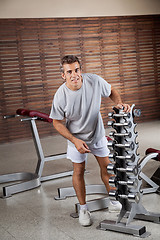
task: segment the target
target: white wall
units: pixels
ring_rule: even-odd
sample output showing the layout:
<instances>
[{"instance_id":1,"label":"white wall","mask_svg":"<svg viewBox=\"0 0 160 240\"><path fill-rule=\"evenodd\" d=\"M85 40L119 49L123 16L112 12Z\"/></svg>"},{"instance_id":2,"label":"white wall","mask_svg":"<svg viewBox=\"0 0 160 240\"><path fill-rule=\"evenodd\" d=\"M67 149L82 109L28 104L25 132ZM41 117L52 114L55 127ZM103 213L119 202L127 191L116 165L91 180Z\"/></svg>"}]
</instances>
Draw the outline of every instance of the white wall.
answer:
<instances>
[{"instance_id":1,"label":"white wall","mask_svg":"<svg viewBox=\"0 0 160 240\"><path fill-rule=\"evenodd\" d=\"M0 0L0 18L44 18L67 17L82 17L103 16L107 16L142 15L160 14L160 0Z\"/></svg>"}]
</instances>

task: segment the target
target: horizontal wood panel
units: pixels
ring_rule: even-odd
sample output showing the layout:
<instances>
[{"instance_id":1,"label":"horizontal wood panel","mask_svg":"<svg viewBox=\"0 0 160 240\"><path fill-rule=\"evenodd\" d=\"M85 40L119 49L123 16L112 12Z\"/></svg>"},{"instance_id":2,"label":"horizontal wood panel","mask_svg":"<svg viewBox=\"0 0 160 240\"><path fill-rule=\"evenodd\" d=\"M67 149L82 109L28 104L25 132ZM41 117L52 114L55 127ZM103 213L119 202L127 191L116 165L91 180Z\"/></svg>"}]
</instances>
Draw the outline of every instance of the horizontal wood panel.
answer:
<instances>
[{"instance_id":1,"label":"horizontal wood panel","mask_svg":"<svg viewBox=\"0 0 160 240\"><path fill-rule=\"evenodd\" d=\"M57 89L63 82L60 73L59 64L61 57L67 54L75 54L81 59L83 72L89 72L98 74L118 89L121 94L123 101L134 104L143 111L140 118L135 120L139 122L150 121L156 119L160 119L160 15L153 16L138 16L79 18L36 19L1 19L0 22L0 74L1 79L0 84L1 91L0 92L1 103L0 108L0 143L22 139L31 138L31 134L29 122L20 122L20 118L8 119L3 119L4 115L14 114L18 108L32 109L44 112L49 114L53 97ZM110 99L102 99L101 111L105 127L107 126L108 116L108 112L112 110L113 104ZM39 121L38 126L41 136L52 135L57 133L51 124Z\"/></svg>"}]
</instances>

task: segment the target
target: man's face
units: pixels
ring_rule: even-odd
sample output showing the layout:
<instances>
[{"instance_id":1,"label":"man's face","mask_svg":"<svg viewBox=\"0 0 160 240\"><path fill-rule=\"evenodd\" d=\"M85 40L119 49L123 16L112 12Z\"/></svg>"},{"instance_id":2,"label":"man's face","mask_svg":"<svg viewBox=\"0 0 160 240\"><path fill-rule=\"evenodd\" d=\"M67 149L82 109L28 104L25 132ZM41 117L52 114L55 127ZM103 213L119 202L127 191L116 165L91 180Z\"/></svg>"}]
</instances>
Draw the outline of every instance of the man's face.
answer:
<instances>
[{"instance_id":1,"label":"man's face","mask_svg":"<svg viewBox=\"0 0 160 240\"><path fill-rule=\"evenodd\" d=\"M67 87L72 90L75 91L81 88L82 84L82 80L80 66L78 62L74 62L76 63L69 64L65 64L63 65L64 73L62 73L62 78L65 79Z\"/></svg>"}]
</instances>

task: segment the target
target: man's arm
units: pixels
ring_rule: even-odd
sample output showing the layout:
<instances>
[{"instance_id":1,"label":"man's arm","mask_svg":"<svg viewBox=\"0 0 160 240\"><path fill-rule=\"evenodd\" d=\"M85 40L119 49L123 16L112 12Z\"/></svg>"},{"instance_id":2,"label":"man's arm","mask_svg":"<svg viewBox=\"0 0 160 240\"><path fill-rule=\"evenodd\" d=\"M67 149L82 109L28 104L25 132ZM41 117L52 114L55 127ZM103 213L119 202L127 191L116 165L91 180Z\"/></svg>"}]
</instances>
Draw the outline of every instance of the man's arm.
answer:
<instances>
[{"instance_id":1,"label":"man's arm","mask_svg":"<svg viewBox=\"0 0 160 240\"><path fill-rule=\"evenodd\" d=\"M73 143L77 149L80 153L89 153L90 151L86 143L83 141L73 136L70 132L64 125L61 120L57 120L53 119L53 125L56 130L64 137Z\"/></svg>"},{"instance_id":2,"label":"man's arm","mask_svg":"<svg viewBox=\"0 0 160 240\"><path fill-rule=\"evenodd\" d=\"M128 104L123 103L120 95L118 91L112 86L111 87L111 93L109 97L110 97L113 102L117 105L116 107L120 109L123 107L124 107L124 111L127 112L128 112L132 109L131 108Z\"/></svg>"}]
</instances>

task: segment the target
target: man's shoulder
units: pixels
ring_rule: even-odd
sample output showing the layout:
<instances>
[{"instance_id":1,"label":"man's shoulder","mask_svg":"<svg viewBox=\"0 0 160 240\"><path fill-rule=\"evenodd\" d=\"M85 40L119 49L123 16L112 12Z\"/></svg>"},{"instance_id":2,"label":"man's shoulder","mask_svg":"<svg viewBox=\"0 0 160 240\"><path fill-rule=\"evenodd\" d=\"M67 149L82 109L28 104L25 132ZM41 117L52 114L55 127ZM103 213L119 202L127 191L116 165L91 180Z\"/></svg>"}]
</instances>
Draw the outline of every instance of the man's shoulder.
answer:
<instances>
[{"instance_id":1,"label":"man's shoulder","mask_svg":"<svg viewBox=\"0 0 160 240\"><path fill-rule=\"evenodd\" d=\"M83 79L87 81L87 82L93 84L91 85L98 83L100 77L96 74L92 73L83 73L82 76Z\"/></svg>"},{"instance_id":2,"label":"man's shoulder","mask_svg":"<svg viewBox=\"0 0 160 240\"><path fill-rule=\"evenodd\" d=\"M59 99L63 99L65 95L65 91L66 87L65 89L65 83L63 83L57 90L54 96L54 98Z\"/></svg>"},{"instance_id":3,"label":"man's shoulder","mask_svg":"<svg viewBox=\"0 0 160 240\"><path fill-rule=\"evenodd\" d=\"M63 85L60 85L56 92L56 94L62 94L65 90L65 83L61 84Z\"/></svg>"},{"instance_id":4,"label":"man's shoulder","mask_svg":"<svg viewBox=\"0 0 160 240\"><path fill-rule=\"evenodd\" d=\"M94 79L100 77L96 74L92 73L84 73L83 72L82 77L84 77L88 79Z\"/></svg>"}]
</instances>

